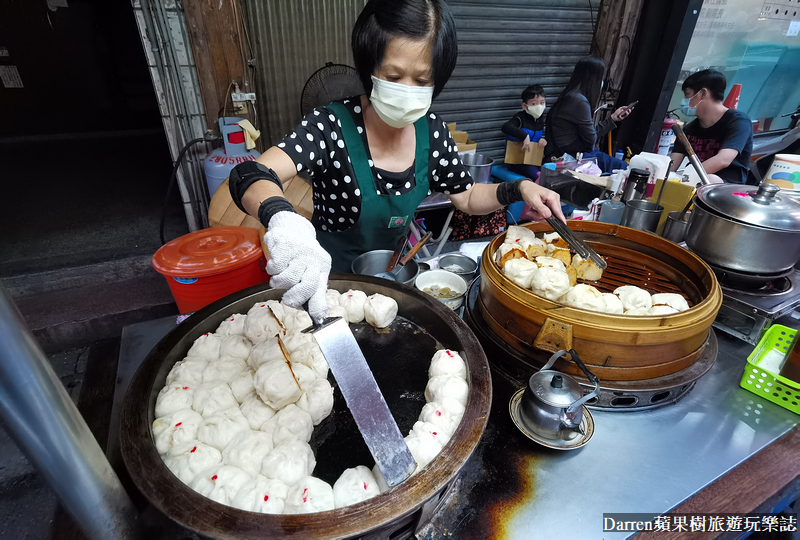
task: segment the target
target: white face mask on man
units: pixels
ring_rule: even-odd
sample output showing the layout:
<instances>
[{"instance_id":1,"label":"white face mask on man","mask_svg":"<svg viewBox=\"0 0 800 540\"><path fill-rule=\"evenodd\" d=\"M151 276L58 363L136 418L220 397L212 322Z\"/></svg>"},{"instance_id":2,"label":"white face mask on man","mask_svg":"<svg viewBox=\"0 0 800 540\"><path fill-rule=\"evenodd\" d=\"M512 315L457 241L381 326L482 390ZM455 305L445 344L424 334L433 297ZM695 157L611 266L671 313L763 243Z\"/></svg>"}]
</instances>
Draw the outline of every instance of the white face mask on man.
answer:
<instances>
[{"instance_id":1,"label":"white face mask on man","mask_svg":"<svg viewBox=\"0 0 800 540\"><path fill-rule=\"evenodd\" d=\"M531 106L529 104L526 109L526 112L534 118L537 119L542 115L545 109L545 104L539 104Z\"/></svg>"},{"instance_id":2,"label":"white face mask on man","mask_svg":"<svg viewBox=\"0 0 800 540\"><path fill-rule=\"evenodd\" d=\"M699 93L695 93L694 95L689 98L684 98L681 100L680 109L685 115L690 116L696 116L696 111L697 107L703 100L702 98L695 106L691 106L691 102Z\"/></svg>"},{"instance_id":3,"label":"white face mask on man","mask_svg":"<svg viewBox=\"0 0 800 540\"><path fill-rule=\"evenodd\" d=\"M403 128L412 124L427 113L431 105L434 88L430 86L410 86L381 79L371 75L373 85L370 100L378 116L387 124L396 128Z\"/></svg>"}]
</instances>

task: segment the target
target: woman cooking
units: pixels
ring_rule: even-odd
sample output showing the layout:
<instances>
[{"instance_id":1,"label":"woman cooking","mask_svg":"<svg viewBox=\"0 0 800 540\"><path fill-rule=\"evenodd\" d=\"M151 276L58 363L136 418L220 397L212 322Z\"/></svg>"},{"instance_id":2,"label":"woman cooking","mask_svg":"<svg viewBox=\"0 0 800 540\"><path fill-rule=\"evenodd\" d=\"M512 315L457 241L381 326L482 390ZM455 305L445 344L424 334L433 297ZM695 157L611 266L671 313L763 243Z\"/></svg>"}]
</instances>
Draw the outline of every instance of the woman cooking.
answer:
<instances>
[{"instance_id":1,"label":"woman cooking","mask_svg":"<svg viewBox=\"0 0 800 540\"><path fill-rule=\"evenodd\" d=\"M486 214L523 199L544 219L554 214L563 220L558 194L527 181L495 185L475 184L458 157L457 146L443 121L428 110L434 97L442 90L456 64L457 50L455 25L447 4L440 0L369 0L353 28L351 43L356 68L367 94L333 103L306 116L292 134L253 162L239 164L230 175L231 195L239 207L262 222L269 229L264 238L271 256L267 266L273 288L289 288L282 301L296 307L308 300L311 317L322 318L327 312L325 294L329 272L350 272L350 264L359 254L376 249L391 249L403 234L419 203L434 190L447 194L455 207L469 214ZM312 180L314 212L311 222L298 215L283 195L281 182L305 170Z\"/></svg>"}]
</instances>

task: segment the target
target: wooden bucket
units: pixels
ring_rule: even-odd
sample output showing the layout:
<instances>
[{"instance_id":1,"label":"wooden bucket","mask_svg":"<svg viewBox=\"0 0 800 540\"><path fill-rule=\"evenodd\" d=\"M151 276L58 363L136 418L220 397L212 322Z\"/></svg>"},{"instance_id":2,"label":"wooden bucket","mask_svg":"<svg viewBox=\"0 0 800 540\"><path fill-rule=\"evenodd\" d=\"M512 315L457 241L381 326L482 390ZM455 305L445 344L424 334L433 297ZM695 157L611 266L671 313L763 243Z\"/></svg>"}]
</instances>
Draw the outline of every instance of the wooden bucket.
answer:
<instances>
[{"instance_id":1,"label":"wooden bucket","mask_svg":"<svg viewBox=\"0 0 800 540\"><path fill-rule=\"evenodd\" d=\"M547 299L519 286L504 275L492 256L504 240L505 233L498 235L483 252L481 267L482 274L478 307L488 326L502 339L526 356L541 357L546 352L575 348L589 368L601 379L623 381L648 379L674 373L691 365L701 356L712 324L722 304L722 293L713 271L694 254L658 236L634 229L592 221L569 221L569 227L585 242L607 260L608 266L599 282L587 282L603 292L610 292L622 285L636 285L651 293L672 292L683 294L691 306L688 311L666 316L637 316L613 315L573 308ZM561 360L555 367L577 375L583 374L574 363ZM552 232L546 223L525 225L535 233Z\"/></svg>"}]
</instances>

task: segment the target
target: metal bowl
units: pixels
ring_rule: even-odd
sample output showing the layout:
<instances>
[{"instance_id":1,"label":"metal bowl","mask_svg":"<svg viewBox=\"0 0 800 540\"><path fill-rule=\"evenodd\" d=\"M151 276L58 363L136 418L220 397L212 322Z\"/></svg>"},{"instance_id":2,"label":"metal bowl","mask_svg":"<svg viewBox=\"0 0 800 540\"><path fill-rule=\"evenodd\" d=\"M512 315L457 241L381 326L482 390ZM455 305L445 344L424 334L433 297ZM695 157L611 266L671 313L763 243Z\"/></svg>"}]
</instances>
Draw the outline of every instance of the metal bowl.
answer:
<instances>
[{"instance_id":1,"label":"metal bowl","mask_svg":"<svg viewBox=\"0 0 800 540\"><path fill-rule=\"evenodd\" d=\"M468 283L472 280L478 267L477 262L471 258L460 253L454 253L441 256L438 262L438 268L455 273L464 278Z\"/></svg>"},{"instance_id":2,"label":"metal bowl","mask_svg":"<svg viewBox=\"0 0 800 540\"><path fill-rule=\"evenodd\" d=\"M328 287L342 291L353 288L388 296L398 301L400 321L397 332L379 333L368 327L358 327L355 333L388 403L402 430L410 428L423 405L422 391L426 382L430 356L417 350L419 343L427 343L433 355L433 344L460 351L467 364L470 392L463 419L450 441L430 464L413 477L391 490L361 503L332 511L301 515L275 515L254 513L219 504L195 492L176 478L163 463L156 450L151 434L156 397L174 363L182 359L196 338L207 332L212 332L231 314L244 313L256 302L280 298L284 291L258 285L221 299L193 314L165 337L147 356L135 374L122 404L120 424L120 441L123 460L134 483L152 505L171 519L205 537L232 539L281 538L285 539L374 538L399 537L399 532L413 531L428 521L439 502L456 480L460 471L475 449L485 428L491 404L491 377L486 357L476 337L456 314L420 291L375 277L334 274L330 278ZM319 462L315 471L331 483L340 472L330 471L324 476L320 469L326 466L344 467L367 450L343 399L337 390L332 414L315 428L311 443ZM412 394L419 395L413 417L407 408ZM407 338L418 326L425 330Z\"/></svg>"},{"instance_id":3,"label":"metal bowl","mask_svg":"<svg viewBox=\"0 0 800 540\"><path fill-rule=\"evenodd\" d=\"M393 253L391 250L373 250L362 254L353 261L351 268L353 273L362 275L375 276L380 273L385 272ZM401 269L396 277L396 282L402 283L408 285L412 285L419 272L419 266L417 262L412 259Z\"/></svg>"},{"instance_id":4,"label":"metal bowl","mask_svg":"<svg viewBox=\"0 0 800 540\"><path fill-rule=\"evenodd\" d=\"M480 154L465 154L461 156L461 161L466 167L473 179L475 183L491 184L491 171L494 160L488 156Z\"/></svg>"}]
</instances>

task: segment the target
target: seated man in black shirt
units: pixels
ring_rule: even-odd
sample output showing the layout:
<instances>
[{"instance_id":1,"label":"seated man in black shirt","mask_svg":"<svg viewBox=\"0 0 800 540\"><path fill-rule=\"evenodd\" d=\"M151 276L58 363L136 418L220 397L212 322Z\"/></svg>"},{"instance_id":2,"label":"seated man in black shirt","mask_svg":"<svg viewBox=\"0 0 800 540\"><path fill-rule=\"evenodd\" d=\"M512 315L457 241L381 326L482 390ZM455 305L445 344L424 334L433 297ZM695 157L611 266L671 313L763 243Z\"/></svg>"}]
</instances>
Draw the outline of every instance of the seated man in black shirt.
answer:
<instances>
[{"instance_id":1,"label":"seated man in black shirt","mask_svg":"<svg viewBox=\"0 0 800 540\"><path fill-rule=\"evenodd\" d=\"M689 76L682 85L684 96L681 105L681 110L685 115L697 117L684 127L685 134L706 171L713 182L746 183L753 143L751 120L742 112L728 108L722 103L727 82L724 74L714 70L702 70ZM671 170L677 170L687 152L677 141L672 156Z\"/></svg>"},{"instance_id":2,"label":"seated man in black shirt","mask_svg":"<svg viewBox=\"0 0 800 540\"><path fill-rule=\"evenodd\" d=\"M546 98L544 88L540 85L536 84L526 87L522 94L522 111L518 112L502 126L501 130L509 140L514 140L522 143L522 150L526 152L531 145L536 144L543 149L547 143L544 137L544 120L543 113L546 106ZM538 167L530 165L514 164L506 164L507 169L535 180L538 175Z\"/></svg>"}]
</instances>

